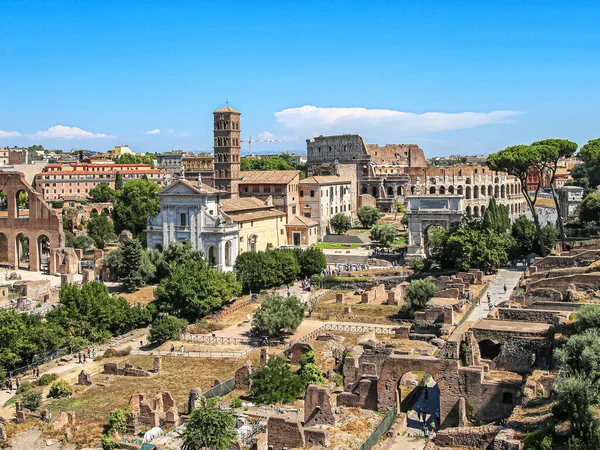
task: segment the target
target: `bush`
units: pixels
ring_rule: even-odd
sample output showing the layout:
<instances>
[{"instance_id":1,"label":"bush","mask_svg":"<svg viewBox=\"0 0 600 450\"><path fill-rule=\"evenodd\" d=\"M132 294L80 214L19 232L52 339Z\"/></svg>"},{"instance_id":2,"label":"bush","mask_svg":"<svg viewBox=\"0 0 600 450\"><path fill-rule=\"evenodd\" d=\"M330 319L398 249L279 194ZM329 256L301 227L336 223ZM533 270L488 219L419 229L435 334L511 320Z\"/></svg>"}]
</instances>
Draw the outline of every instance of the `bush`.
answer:
<instances>
[{"instance_id":1,"label":"bush","mask_svg":"<svg viewBox=\"0 0 600 450\"><path fill-rule=\"evenodd\" d=\"M371 230L371 234L370 232L371 239L378 242L382 245L386 246L390 244L395 240L398 233L398 229L393 225L388 223L385 223L374 226Z\"/></svg>"},{"instance_id":2,"label":"bush","mask_svg":"<svg viewBox=\"0 0 600 450\"><path fill-rule=\"evenodd\" d=\"M57 374L53 373L42 374L36 381L35 384L39 386L44 386L49 385L53 382L58 378Z\"/></svg>"},{"instance_id":3,"label":"bush","mask_svg":"<svg viewBox=\"0 0 600 450\"><path fill-rule=\"evenodd\" d=\"M259 310L254 315L252 322L252 326L255 331L260 334L272 336L280 335L283 328L289 333L294 332L302 322L305 311L304 306L298 298L293 296L287 297L283 297L277 294L271 294L264 299Z\"/></svg>"},{"instance_id":4,"label":"bush","mask_svg":"<svg viewBox=\"0 0 600 450\"><path fill-rule=\"evenodd\" d=\"M370 228L374 226L380 219L383 215L378 208L374 207L365 206L358 209L357 214L359 220L364 228Z\"/></svg>"},{"instance_id":5,"label":"bush","mask_svg":"<svg viewBox=\"0 0 600 450\"><path fill-rule=\"evenodd\" d=\"M23 380L20 384L19 388L16 390L16 394L20 394L26 392L32 388L33 387L33 383L31 381L27 380Z\"/></svg>"},{"instance_id":6,"label":"bush","mask_svg":"<svg viewBox=\"0 0 600 450\"><path fill-rule=\"evenodd\" d=\"M110 348L105 351L103 355L103 358L119 357L122 357L130 355L132 349L131 346L128 346L122 349L118 349Z\"/></svg>"},{"instance_id":7,"label":"bush","mask_svg":"<svg viewBox=\"0 0 600 450\"><path fill-rule=\"evenodd\" d=\"M179 338L183 330L187 327L188 323L185 319L180 319L170 315L165 315L157 318L152 324L148 336L148 340L152 343L163 343L169 340L175 340Z\"/></svg>"},{"instance_id":8,"label":"bush","mask_svg":"<svg viewBox=\"0 0 600 450\"><path fill-rule=\"evenodd\" d=\"M236 397L231 399L231 404L233 408L239 408L242 406L242 402L240 398Z\"/></svg>"},{"instance_id":9,"label":"bush","mask_svg":"<svg viewBox=\"0 0 600 450\"><path fill-rule=\"evenodd\" d=\"M576 326L579 332L582 332L588 329L596 329L600 328L600 305L583 305L576 314L577 321Z\"/></svg>"},{"instance_id":10,"label":"bush","mask_svg":"<svg viewBox=\"0 0 600 450\"><path fill-rule=\"evenodd\" d=\"M303 381L299 375L292 372L286 360L280 356L274 356L268 359L267 364L261 367L251 375L252 385L251 383L250 395L257 403L262 404L285 403L291 402L302 396L305 388Z\"/></svg>"},{"instance_id":11,"label":"bush","mask_svg":"<svg viewBox=\"0 0 600 450\"><path fill-rule=\"evenodd\" d=\"M59 398L68 397L73 394L73 387L69 383L64 380L54 382L51 386L48 394L48 398Z\"/></svg>"},{"instance_id":12,"label":"bush","mask_svg":"<svg viewBox=\"0 0 600 450\"><path fill-rule=\"evenodd\" d=\"M109 422L111 427L111 431L116 431L122 434L127 432L127 422L130 416L131 416L131 412L129 408L125 409L117 409L111 413L110 412L109 418Z\"/></svg>"},{"instance_id":13,"label":"bush","mask_svg":"<svg viewBox=\"0 0 600 450\"><path fill-rule=\"evenodd\" d=\"M32 411L34 411L38 409L41 403L42 397L42 393L38 390L33 390L24 394L21 401L23 407Z\"/></svg>"},{"instance_id":14,"label":"bush","mask_svg":"<svg viewBox=\"0 0 600 450\"><path fill-rule=\"evenodd\" d=\"M351 226L351 222L349 218L343 213L338 213L333 216L330 221L330 225L336 234L344 234L349 230Z\"/></svg>"},{"instance_id":15,"label":"bush","mask_svg":"<svg viewBox=\"0 0 600 450\"><path fill-rule=\"evenodd\" d=\"M547 425L540 429L533 432L528 433L524 440L524 450L553 450L553 441L554 431L552 426Z\"/></svg>"},{"instance_id":16,"label":"bush","mask_svg":"<svg viewBox=\"0 0 600 450\"><path fill-rule=\"evenodd\" d=\"M423 310L428 301L434 296L437 291L437 287L428 279L423 279L419 280L414 280L410 282L405 291L406 310L412 313Z\"/></svg>"},{"instance_id":17,"label":"bush","mask_svg":"<svg viewBox=\"0 0 600 450\"><path fill-rule=\"evenodd\" d=\"M114 450L118 448L119 446L112 438L111 436L104 434L101 437L101 441L102 449L105 450Z\"/></svg>"}]
</instances>

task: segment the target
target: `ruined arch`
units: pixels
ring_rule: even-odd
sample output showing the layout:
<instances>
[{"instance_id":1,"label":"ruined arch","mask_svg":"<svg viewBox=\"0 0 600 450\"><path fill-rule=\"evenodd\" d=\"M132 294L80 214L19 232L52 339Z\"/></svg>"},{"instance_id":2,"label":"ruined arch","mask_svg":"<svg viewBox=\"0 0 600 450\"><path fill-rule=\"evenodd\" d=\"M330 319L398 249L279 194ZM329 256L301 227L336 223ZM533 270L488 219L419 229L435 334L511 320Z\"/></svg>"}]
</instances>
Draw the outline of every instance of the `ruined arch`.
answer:
<instances>
[{"instance_id":1,"label":"ruined arch","mask_svg":"<svg viewBox=\"0 0 600 450\"><path fill-rule=\"evenodd\" d=\"M448 192L451 195L455 194L454 193L454 187L452 184L450 187L449 185Z\"/></svg>"},{"instance_id":2,"label":"ruined arch","mask_svg":"<svg viewBox=\"0 0 600 450\"><path fill-rule=\"evenodd\" d=\"M436 194L436 190L435 186L431 186L429 190L429 194L431 194L435 195Z\"/></svg>"},{"instance_id":3,"label":"ruined arch","mask_svg":"<svg viewBox=\"0 0 600 450\"><path fill-rule=\"evenodd\" d=\"M37 248L38 256L37 260L38 262L38 266L36 270L45 272L50 274L50 239L47 235L42 233L43 234L38 235L37 242Z\"/></svg>"},{"instance_id":4,"label":"ruined arch","mask_svg":"<svg viewBox=\"0 0 600 450\"><path fill-rule=\"evenodd\" d=\"M445 188L444 186L440 186L439 190L439 194L441 195L445 195L446 191L445 193Z\"/></svg>"},{"instance_id":5,"label":"ruined arch","mask_svg":"<svg viewBox=\"0 0 600 450\"><path fill-rule=\"evenodd\" d=\"M378 191L377 187L372 187L372 196L376 198L378 197Z\"/></svg>"},{"instance_id":6,"label":"ruined arch","mask_svg":"<svg viewBox=\"0 0 600 450\"><path fill-rule=\"evenodd\" d=\"M506 198L506 187L505 185L501 185L501 198Z\"/></svg>"},{"instance_id":7,"label":"ruined arch","mask_svg":"<svg viewBox=\"0 0 600 450\"><path fill-rule=\"evenodd\" d=\"M467 216L471 216L472 215L471 210L471 206L467 206L465 210L465 212Z\"/></svg>"},{"instance_id":8,"label":"ruined arch","mask_svg":"<svg viewBox=\"0 0 600 450\"><path fill-rule=\"evenodd\" d=\"M365 195L363 194L368 194L368 190L366 186L362 186L361 191L362 194Z\"/></svg>"},{"instance_id":9,"label":"ruined arch","mask_svg":"<svg viewBox=\"0 0 600 450\"><path fill-rule=\"evenodd\" d=\"M473 197L474 199L478 199L479 197L479 186L477 185L475 185L473 189Z\"/></svg>"},{"instance_id":10,"label":"ruined arch","mask_svg":"<svg viewBox=\"0 0 600 450\"><path fill-rule=\"evenodd\" d=\"M15 268L29 270L30 266L30 241L28 237L25 233L21 232L16 236L15 245L15 249L17 257L17 263Z\"/></svg>"},{"instance_id":11,"label":"ruined arch","mask_svg":"<svg viewBox=\"0 0 600 450\"><path fill-rule=\"evenodd\" d=\"M497 184L494 188L494 196L495 198L499 198L500 192L499 186Z\"/></svg>"},{"instance_id":12,"label":"ruined arch","mask_svg":"<svg viewBox=\"0 0 600 450\"><path fill-rule=\"evenodd\" d=\"M9 263L8 248L9 244L7 235L4 233L0 232L0 265L7 265L8 267Z\"/></svg>"},{"instance_id":13,"label":"ruined arch","mask_svg":"<svg viewBox=\"0 0 600 450\"><path fill-rule=\"evenodd\" d=\"M477 206L474 206L473 210L473 214L475 217L479 217L479 206L475 205Z\"/></svg>"},{"instance_id":14,"label":"ruined arch","mask_svg":"<svg viewBox=\"0 0 600 450\"><path fill-rule=\"evenodd\" d=\"M8 198L7 194L4 190L0 190L0 217L8 216Z\"/></svg>"},{"instance_id":15,"label":"ruined arch","mask_svg":"<svg viewBox=\"0 0 600 450\"><path fill-rule=\"evenodd\" d=\"M487 196L492 196L493 194L493 187L494 186L490 185L489 184L487 192Z\"/></svg>"},{"instance_id":16,"label":"ruined arch","mask_svg":"<svg viewBox=\"0 0 600 450\"><path fill-rule=\"evenodd\" d=\"M485 197L486 195L486 189L485 185L482 185L481 188L480 192L482 197Z\"/></svg>"},{"instance_id":17,"label":"ruined arch","mask_svg":"<svg viewBox=\"0 0 600 450\"><path fill-rule=\"evenodd\" d=\"M388 198L389 197L393 197L394 195L394 190L392 186L388 186L387 191Z\"/></svg>"},{"instance_id":18,"label":"ruined arch","mask_svg":"<svg viewBox=\"0 0 600 450\"><path fill-rule=\"evenodd\" d=\"M16 207L15 212L15 218L24 219L29 218L29 212L30 198L29 193L23 189L19 189L15 194L15 203Z\"/></svg>"},{"instance_id":19,"label":"ruined arch","mask_svg":"<svg viewBox=\"0 0 600 450\"><path fill-rule=\"evenodd\" d=\"M483 217L485 215L485 211L486 209L485 205L482 205L481 208L481 216Z\"/></svg>"}]
</instances>

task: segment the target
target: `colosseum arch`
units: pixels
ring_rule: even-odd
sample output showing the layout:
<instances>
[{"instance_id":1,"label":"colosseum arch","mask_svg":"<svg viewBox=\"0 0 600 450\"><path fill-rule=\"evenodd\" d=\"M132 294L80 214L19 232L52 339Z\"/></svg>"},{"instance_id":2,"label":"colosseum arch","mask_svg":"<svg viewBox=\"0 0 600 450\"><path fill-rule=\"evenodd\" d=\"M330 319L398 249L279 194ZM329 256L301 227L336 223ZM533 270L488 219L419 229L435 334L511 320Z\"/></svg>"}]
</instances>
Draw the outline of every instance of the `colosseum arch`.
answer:
<instances>
[{"instance_id":1,"label":"colosseum arch","mask_svg":"<svg viewBox=\"0 0 600 450\"><path fill-rule=\"evenodd\" d=\"M474 199L478 199L479 197L479 186L475 185L473 189L473 197Z\"/></svg>"},{"instance_id":2,"label":"colosseum arch","mask_svg":"<svg viewBox=\"0 0 600 450\"><path fill-rule=\"evenodd\" d=\"M485 215L485 211L486 209L485 205L482 205L481 208L481 216L483 217Z\"/></svg>"},{"instance_id":3,"label":"colosseum arch","mask_svg":"<svg viewBox=\"0 0 600 450\"><path fill-rule=\"evenodd\" d=\"M471 186L467 186L465 191L465 199L471 199L472 197Z\"/></svg>"},{"instance_id":4,"label":"colosseum arch","mask_svg":"<svg viewBox=\"0 0 600 450\"><path fill-rule=\"evenodd\" d=\"M479 217L479 206L475 205L477 206L474 206L473 210L473 214L475 217Z\"/></svg>"},{"instance_id":5,"label":"colosseum arch","mask_svg":"<svg viewBox=\"0 0 600 450\"><path fill-rule=\"evenodd\" d=\"M494 196L495 198L499 198L500 192L499 185L496 185L494 188Z\"/></svg>"},{"instance_id":6,"label":"colosseum arch","mask_svg":"<svg viewBox=\"0 0 600 450\"><path fill-rule=\"evenodd\" d=\"M454 186L452 185L451 184L448 188L448 193L451 195L455 194L454 193Z\"/></svg>"},{"instance_id":7,"label":"colosseum arch","mask_svg":"<svg viewBox=\"0 0 600 450\"><path fill-rule=\"evenodd\" d=\"M431 194L435 195L436 194L436 190L435 186L431 186L429 190L429 194Z\"/></svg>"},{"instance_id":8,"label":"colosseum arch","mask_svg":"<svg viewBox=\"0 0 600 450\"><path fill-rule=\"evenodd\" d=\"M446 191L445 186L440 186L439 189L439 194L441 195L445 195Z\"/></svg>"},{"instance_id":9,"label":"colosseum arch","mask_svg":"<svg viewBox=\"0 0 600 450\"><path fill-rule=\"evenodd\" d=\"M490 198L493 194L493 186L491 185L489 185L487 191L487 196L490 196Z\"/></svg>"},{"instance_id":10,"label":"colosseum arch","mask_svg":"<svg viewBox=\"0 0 600 450\"><path fill-rule=\"evenodd\" d=\"M505 185L501 185L501 198L506 198L506 187Z\"/></svg>"},{"instance_id":11,"label":"colosseum arch","mask_svg":"<svg viewBox=\"0 0 600 450\"><path fill-rule=\"evenodd\" d=\"M467 216L471 216L472 215L471 210L471 206L467 206L465 210L465 213Z\"/></svg>"},{"instance_id":12,"label":"colosseum arch","mask_svg":"<svg viewBox=\"0 0 600 450\"><path fill-rule=\"evenodd\" d=\"M463 195L463 186L461 185L460 184L457 188L457 195Z\"/></svg>"}]
</instances>

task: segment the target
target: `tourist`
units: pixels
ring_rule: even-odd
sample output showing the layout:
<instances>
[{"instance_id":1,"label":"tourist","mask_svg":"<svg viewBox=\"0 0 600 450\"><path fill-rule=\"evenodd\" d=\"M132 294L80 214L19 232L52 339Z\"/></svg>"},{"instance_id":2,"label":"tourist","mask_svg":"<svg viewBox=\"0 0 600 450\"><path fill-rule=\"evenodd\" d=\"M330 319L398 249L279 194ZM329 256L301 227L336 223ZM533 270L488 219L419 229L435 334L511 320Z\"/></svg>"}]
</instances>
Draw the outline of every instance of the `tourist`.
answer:
<instances>
[{"instance_id":1,"label":"tourist","mask_svg":"<svg viewBox=\"0 0 600 450\"><path fill-rule=\"evenodd\" d=\"M87 361L87 357L86 353L83 353L83 362L85 365Z\"/></svg>"},{"instance_id":2,"label":"tourist","mask_svg":"<svg viewBox=\"0 0 600 450\"><path fill-rule=\"evenodd\" d=\"M421 415L421 408L422 407L418 406L416 411L417 413L417 415L420 421Z\"/></svg>"},{"instance_id":3,"label":"tourist","mask_svg":"<svg viewBox=\"0 0 600 450\"><path fill-rule=\"evenodd\" d=\"M427 416L427 412L426 408L423 408L422 413L422 421L425 422L426 422Z\"/></svg>"},{"instance_id":4,"label":"tourist","mask_svg":"<svg viewBox=\"0 0 600 450\"><path fill-rule=\"evenodd\" d=\"M181 355L184 355L185 353L184 345L181 345L181 350L180 348Z\"/></svg>"},{"instance_id":5,"label":"tourist","mask_svg":"<svg viewBox=\"0 0 600 450\"><path fill-rule=\"evenodd\" d=\"M92 359L95 359L96 357L96 353L95 348L92 348Z\"/></svg>"},{"instance_id":6,"label":"tourist","mask_svg":"<svg viewBox=\"0 0 600 450\"><path fill-rule=\"evenodd\" d=\"M8 387L10 392L12 392L13 388L13 383L12 379L9 379L9 382Z\"/></svg>"},{"instance_id":7,"label":"tourist","mask_svg":"<svg viewBox=\"0 0 600 450\"><path fill-rule=\"evenodd\" d=\"M20 386L19 378L17 376L16 381L16 389L18 390Z\"/></svg>"},{"instance_id":8,"label":"tourist","mask_svg":"<svg viewBox=\"0 0 600 450\"><path fill-rule=\"evenodd\" d=\"M507 291L507 286L508 285L504 284L503 288L504 290L505 295Z\"/></svg>"},{"instance_id":9,"label":"tourist","mask_svg":"<svg viewBox=\"0 0 600 450\"><path fill-rule=\"evenodd\" d=\"M9 389L9 380L7 377L5 380L5 387L8 392Z\"/></svg>"},{"instance_id":10,"label":"tourist","mask_svg":"<svg viewBox=\"0 0 600 450\"><path fill-rule=\"evenodd\" d=\"M425 427L424 432L424 437L427 439L429 439L429 432L427 428L428 427Z\"/></svg>"},{"instance_id":11,"label":"tourist","mask_svg":"<svg viewBox=\"0 0 600 450\"><path fill-rule=\"evenodd\" d=\"M89 346L87 349L87 357L89 358L91 355L91 349Z\"/></svg>"},{"instance_id":12,"label":"tourist","mask_svg":"<svg viewBox=\"0 0 600 450\"><path fill-rule=\"evenodd\" d=\"M431 421L430 426L432 434L433 432L434 434L436 429L436 425L435 421Z\"/></svg>"},{"instance_id":13,"label":"tourist","mask_svg":"<svg viewBox=\"0 0 600 450\"><path fill-rule=\"evenodd\" d=\"M437 423L441 425L440 418L440 411L441 410L437 409L435 415Z\"/></svg>"},{"instance_id":14,"label":"tourist","mask_svg":"<svg viewBox=\"0 0 600 450\"><path fill-rule=\"evenodd\" d=\"M82 354L80 351L78 354L78 364L81 364L82 362Z\"/></svg>"},{"instance_id":15,"label":"tourist","mask_svg":"<svg viewBox=\"0 0 600 450\"><path fill-rule=\"evenodd\" d=\"M173 354L175 349L174 344L171 344L170 351L171 354Z\"/></svg>"},{"instance_id":16,"label":"tourist","mask_svg":"<svg viewBox=\"0 0 600 450\"><path fill-rule=\"evenodd\" d=\"M487 297L488 303L490 302L491 298L491 293L489 292L487 292Z\"/></svg>"}]
</instances>

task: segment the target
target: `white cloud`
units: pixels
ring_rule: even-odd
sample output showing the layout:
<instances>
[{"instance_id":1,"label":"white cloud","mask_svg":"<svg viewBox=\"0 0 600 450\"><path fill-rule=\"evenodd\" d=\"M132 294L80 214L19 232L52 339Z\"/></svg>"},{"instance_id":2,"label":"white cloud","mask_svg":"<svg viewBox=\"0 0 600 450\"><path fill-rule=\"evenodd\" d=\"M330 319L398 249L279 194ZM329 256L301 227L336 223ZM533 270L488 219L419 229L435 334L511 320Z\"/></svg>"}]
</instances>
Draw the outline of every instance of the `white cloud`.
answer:
<instances>
[{"instance_id":1,"label":"white cloud","mask_svg":"<svg viewBox=\"0 0 600 450\"><path fill-rule=\"evenodd\" d=\"M170 129L166 131L168 132L166 133L174 133L174 130Z\"/></svg>"},{"instance_id":2,"label":"white cloud","mask_svg":"<svg viewBox=\"0 0 600 450\"><path fill-rule=\"evenodd\" d=\"M0 137L14 137L21 136L21 134L19 132L15 131L8 131L0 130Z\"/></svg>"},{"instance_id":3,"label":"white cloud","mask_svg":"<svg viewBox=\"0 0 600 450\"><path fill-rule=\"evenodd\" d=\"M276 135L268 131L264 131L266 132L263 132L258 135L258 139L263 140L267 140L276 139Z\"/></svg>"},{"instance_id":4,"label":"white cloud","mask_svg":"<svg viewBox=\"0 0 600 450\"><path fill-rule=\"evenodd\" d=\"M106 138L115 137L102 133L93 133L77 127L72 127L61 125L58 125L51 127L44 131L38 131L30 137L35 138L48 138L71 139L83 139Z\"/></svg>"},{"instance_id":5,"label":"white cloud","mask_svg":"<svg viewBox=\"0 0 600 450\"><path fill-rule=\"evenodd\" d=\"M392 110L381 109L322 107L307 105L297 108L289 108L275 113L277 120L285 127L299 133L316 135L333 131L337 133L360 133L371 130L390 130L398 132L426 133L471 128L479 125L509 122L511 118L522 113L517 111L503 110L479 113L473 112L451 113L428 112L422 113L415 113Z\"/></svg>"},{"instance_id":6,"label":"white cloud","mask_svg":"<svg viewBox=\"0 0 600 450\"><path fill-rule=\"evenodd\" d=\"M149 135L155 135L160 134L160 129L156 128L157 129L150 130L145 132L144 134Z\"/></svg>"}]
</instances>

